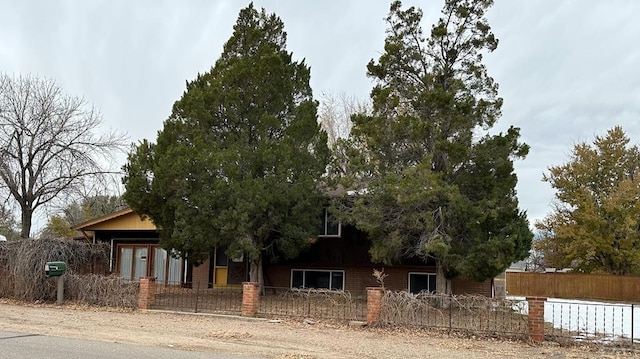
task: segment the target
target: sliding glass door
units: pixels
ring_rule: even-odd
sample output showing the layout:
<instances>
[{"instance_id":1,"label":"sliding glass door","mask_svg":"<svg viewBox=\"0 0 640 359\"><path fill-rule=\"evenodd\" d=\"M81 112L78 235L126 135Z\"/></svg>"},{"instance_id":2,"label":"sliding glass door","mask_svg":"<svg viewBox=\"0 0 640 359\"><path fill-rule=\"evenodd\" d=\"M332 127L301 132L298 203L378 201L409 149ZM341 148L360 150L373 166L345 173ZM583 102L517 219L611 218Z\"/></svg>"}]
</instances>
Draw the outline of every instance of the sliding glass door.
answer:
<instances>
[{"instance_id":1,"label":"sliding glass door","mask_svg":"<svg viewBox=\"0 0 640 359\"><path fill-rule=\"evenodd\" d=\"M156 245L119 245L118 248L117 268L120 275L123 279L130 280L138 280L142 277L148 276L150 272L155 279L158 284L180 284L181 260L169 255L167 251Z\"/></svg>"}]
</instances>

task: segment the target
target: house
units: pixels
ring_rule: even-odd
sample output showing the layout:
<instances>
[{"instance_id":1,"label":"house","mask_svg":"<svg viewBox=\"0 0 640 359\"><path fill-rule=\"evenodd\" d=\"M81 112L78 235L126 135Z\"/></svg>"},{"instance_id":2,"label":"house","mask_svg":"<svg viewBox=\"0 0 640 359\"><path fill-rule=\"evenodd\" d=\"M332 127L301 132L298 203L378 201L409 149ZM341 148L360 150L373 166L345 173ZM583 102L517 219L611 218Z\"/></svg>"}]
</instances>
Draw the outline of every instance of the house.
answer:
<instances>
[{"instance_id":1,"label":"house","mask_svg":"<svg viewBox=\"0 0 640 359\"><path fill-rule=\"evenodd\" d=\"M156 227L150 219L141 217L131 209L125 209L120 211L84 222L73 227L73 229L81 232L92 243L109 243L110 252L109 259L109 272L116 273L129 280L137 280L142 277L149 276L156 277L157 284L177 284L200 283L204 285L219 285L240 284L246 280L247 266L246 261L233 260L226 257L223 250L212 249L208 260L203 263L195 264L173 256L159 245L159 234Z\"/></svg>"},{"instance_id":2,"label":"house","mask_svg":"<svg viewBox=\"0 0 640 359\"><path fill-rule=\"evenodd\" d=\"M374 269L383 270L387 276L384 282L386 289L403 290L416 293L424 290L434 292L436 288L435 263L411 258L398 265L385 266L371 262L368 251L370 243L364 234L352 226L332 222L325 210L321 235L295 259L272 261L265 257L263 274L266 287L293 288L319 288L363 292L367 286L379 286L372 274ZM109 269L132 281L145 276L155 276L158 283L178 283L184 285L215 286L236 285L248 280L249 264L246 258L228 258L223 248L212 248L208 258L204 263L192 263L175 257L159 246L159 236L156 227L150 219L141 217L130 208L112 214L94 219L78 225L73 228L82 232L92 243L105 242L110 244L110 258ZM493 296L495 291L493 279L483 282L455 278L451 284L453 294L478 294Z\"/></svg>"},{"instance_id":3,"label":"house","mask_svg":"<svg viewBox=\"0 0 640 359\"><path fill-rule=\"evenodd\" d=\"M362 292L367 287L379 285L373 275L373 269L383 270L387 276L384 282L385 288L393 290L403 290L415 293L425 290L434 293L436 289L436 271L435 262L429 261L425 263L417 259L407 260L401 264L390 266L372 263L368 251L370 243L367 239L365 234L350 226L341 226L339 234L323 234L311 245L309 249L294 259L269 264L264 271L265 282L266 286L283 287L296 287L342 289L352 292ZM488 296L492 296L492 281L488 281L479 283L472 280L454 279L451 284L453 294L480 294Z\"/></svg>"}]
</instances>

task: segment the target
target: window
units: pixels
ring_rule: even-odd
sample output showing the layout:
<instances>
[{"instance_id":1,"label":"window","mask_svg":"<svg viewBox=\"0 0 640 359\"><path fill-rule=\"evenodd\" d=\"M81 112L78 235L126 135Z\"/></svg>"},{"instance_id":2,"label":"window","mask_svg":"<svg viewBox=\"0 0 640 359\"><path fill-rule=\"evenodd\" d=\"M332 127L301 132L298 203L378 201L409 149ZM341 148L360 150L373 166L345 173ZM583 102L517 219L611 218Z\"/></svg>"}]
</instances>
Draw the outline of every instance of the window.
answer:
<instances>
[{"instance_id":1,"label":"window","mask_svg":"<svg viewBox=\"0 0 640 359\"><path fill-rule=\"evenodd\" d=\"M117 269L120 275L124 280L138 280L142 277L149 275L156 277L157 283L161 284L170 283L176 283L180 281L181 260L169 255L167 251L157 246L151 245L118 245Z\"/></svg>"},{"instance_id":2,"label":"window","mask_svg":"<svg viewBox=\"0 0 640 359\"><path fill-rule=\"evenodd\" d=\"M409 292L415 294L419 293L423 291L431 293L436 293L436 274L430 273L419 273L413 272L409 274Z\"/></svg>"},{"instance_id":3,"label":"window","mask_svg":"<svg viewBox=\"0 0 640 359\"><path fill-rule=\"evenodd\" d=\"M341 237L341 226L340 224L326 208L324 208L322 214L322 224L319 233L319 237Z\"/></svg>"},{"instance_id":4,"label":"window","mask_svg":"<svg viewBox=\"0 0 640 359\"><path fill-rule=\"evenodd\" d=\"M128 280L130 280L132 276L132 269L133 265L132 261L133 255L133 248L122 247L118 249L120 250L118 270L120 274L120 276Z\"/></svg>"},{"instance_id":5,"label":"window","mask_svg":"<svg viewBox=\"0 0 640 359\"><path fill-rule=\"evenodd\" d=\"M319 289L344 290L344 270L317 270L293 269L291 276L291 288L310 288Z\"/></svg>"},{"instance_id":6,"label":"window","mask_svg":"<svg viewBox=\"0 0 640 359\"><path fill-rule=\"evenodd\" d=\"M118 246L119 251L118 268L120 275L124 280L138 280L142 277L147 276L148 270L148 246L139 246L132 245L128 246Z\"/></svg>"},{"instance_id":7,"label":"window","mask_svg":"<svg viewBox=\"0 0 640 359\"><path fill-rule=\"evenodd\" d=\"M228 258L225 252L226 251L226 247L216 247L215 252L215 265L218 266L228 266Z\"/></svg>"},{"instance_id":8,"label":"window","mask_svg":"<svg viewBox=\"0 0 640 359\"><path fill-rule=\"evenodd\" d=\"M164 283L173 284L178 283L180 279L180 259L175 258L172 256L168 255L167 251L159 247L153 247L154 253L153 272L158 284L166 284Z\"/></svg>"}]
</instances>

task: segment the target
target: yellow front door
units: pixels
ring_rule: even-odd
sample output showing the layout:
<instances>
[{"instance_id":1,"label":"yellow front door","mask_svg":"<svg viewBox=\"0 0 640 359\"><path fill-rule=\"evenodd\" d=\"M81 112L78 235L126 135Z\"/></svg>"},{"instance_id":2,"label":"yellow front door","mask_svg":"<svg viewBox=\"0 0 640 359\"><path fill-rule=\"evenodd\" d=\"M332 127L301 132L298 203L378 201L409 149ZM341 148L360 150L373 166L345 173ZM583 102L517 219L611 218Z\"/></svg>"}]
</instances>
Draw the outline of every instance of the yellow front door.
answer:
<instances>
[{"instance_id":1,"label":"yellow front door","mask_svg":"<svg viewBox=\"0 0 640 359\"><path fill-rule=\"evenodd\" d=\"M214 278L214 284L217 286L227 286L228 269L225 265L223 268L222 266L218 267L215 267Z\"/></svg>"}]
</instances>

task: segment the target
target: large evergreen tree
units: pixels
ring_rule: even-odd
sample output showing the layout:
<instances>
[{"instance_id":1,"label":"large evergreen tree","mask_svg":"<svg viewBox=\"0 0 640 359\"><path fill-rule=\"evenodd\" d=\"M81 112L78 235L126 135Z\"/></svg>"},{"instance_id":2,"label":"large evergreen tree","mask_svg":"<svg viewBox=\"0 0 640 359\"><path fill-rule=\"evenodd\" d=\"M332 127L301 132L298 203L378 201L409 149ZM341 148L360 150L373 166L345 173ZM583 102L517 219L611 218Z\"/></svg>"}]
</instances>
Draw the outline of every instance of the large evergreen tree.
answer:
<instances>
[{"instance_id":1,"label":"large evergreen tree","mask_svg":"<svg viewBox=\"0 0 640 359\"><path fill-rule=\"evenodd\" d=\"M513 167L513 160L527 155L528 146L518 142L519 129L511 127L506 133L492 134L488 131L501 115L502 99L497 96L498 86L488 74L482 62L482 54L495 49L498 43L484 17L485 10L493 3L489 0L447 0L443 10L443 17L432 27L430 37L424 38L420 25L423 12L413 7L404 10L399 1L392 3L387 20L388 26L384 52L379 59L368 64L368 75L377 82L371 93L373 113L353 116L352 136L343 145L342 153L346 153L347 163L337 163L336 168L343 172L343 182L347 188L355 190L346 200L350 205L343 207L347 219L369 234L372 240L371 255L375 261L393 264L412 257L436 259L438 271L438 292L446 291L446 279L461 276L482 280L496 275L513 262L525 258L530 248L532 237L525 214L519 209L515 191L517 179Z\"/></svg>"},{"instance_id":2,"label":"large evergreen tree","mask_svg":"<svg viewBox=\"0 0 640 359\"><path fill-rule=\"evenodd\" d=\"M640 273L640 149L636 145L630 146L630 140L621 127L615 127L607 132L606 136L597 136L593 144L581 143L575 145L569 161L563 165L550 167L543 179L551 184L556 190L556 205L551 213L536 225L543 237L539 246L545 256L545 260L548 265L563 268L571 267L582 272L600 272L623 275Z\"/></svg>"},{"instance_id":3,"label":"large evergreen tree","mask_svg":"<svg viewBox=\"0 0 640 359\"><path fill-rule=\"evenodd\" d=\"M176 249L193 261L202 260L213 246L228 246L227 254L233 256L247 255L251 262L250 280L261 281L262 258L265 252L294 257L316 232L321 218L321 198L318 184L325 171L329 156L326 139L317 122L317 103L313 100L310 85L310 68L303 62L292 61L292 54L286 51L286 35L282 21L276 15L258 11L250 5L240 12L231 37L226 43L222 54L210 71L189 82L183 97L174 104L172 113L157 138L157 143L142 142L131 155L125 169L126 201L138 212L149 216L161 230L161 243L167 248Z\"/></svg>"}]
</instances>

